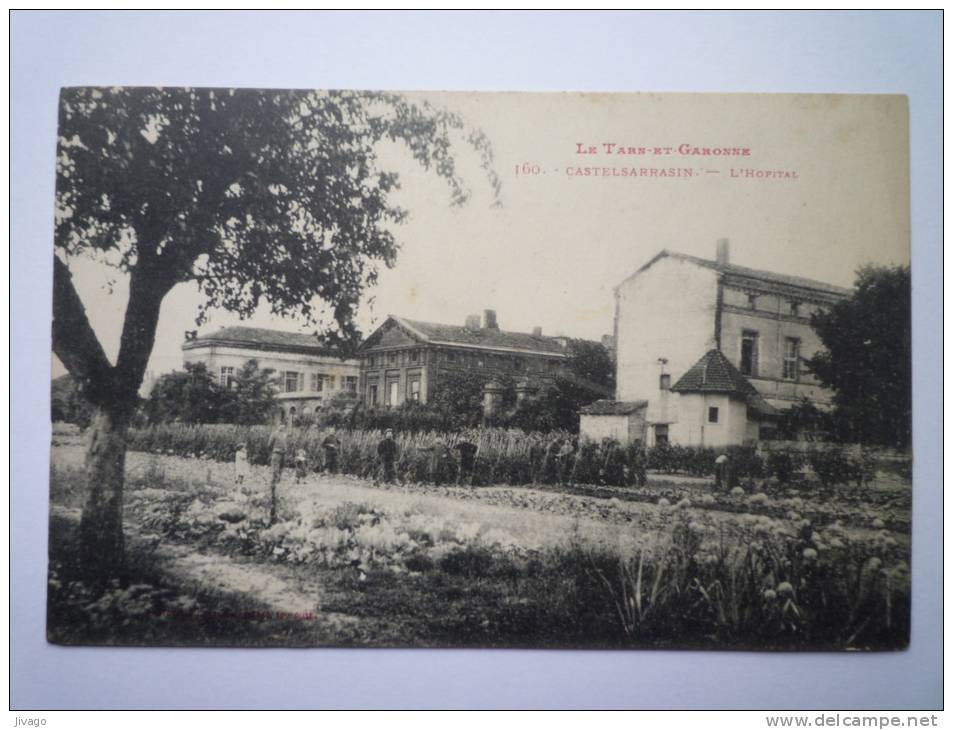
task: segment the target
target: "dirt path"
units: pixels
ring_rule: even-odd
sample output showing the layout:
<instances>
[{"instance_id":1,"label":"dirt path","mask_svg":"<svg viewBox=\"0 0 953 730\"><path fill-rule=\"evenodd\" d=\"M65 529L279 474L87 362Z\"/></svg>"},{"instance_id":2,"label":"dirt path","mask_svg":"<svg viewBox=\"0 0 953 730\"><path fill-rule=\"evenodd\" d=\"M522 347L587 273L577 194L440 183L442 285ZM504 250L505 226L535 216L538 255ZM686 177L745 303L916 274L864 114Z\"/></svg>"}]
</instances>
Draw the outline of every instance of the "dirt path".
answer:
<instances>
[{"instance_id":1,"label":"dirt path","mask_svg":"<svg viewBox=\"0 0 953 730\"><path fill-rule=\"evenodd\" d=\"M236 558L214 551L197 552L194 545L175 543L164 540L157 534L141 531L137 524L127 519L125 525L127 549L147 552L156 559L158 568L165 574L171 584L185 592L217 591L241 594L272 612L286 614L314 614L331 633L339 633L343 625L356 623L359 619L343 614L322 611L323 586L312 579L304 582L290 567L277 564L264 565L249 559ZM79 509L53 506L52 514L78 523L81 513Z\"/></svg>"}]
</instances>

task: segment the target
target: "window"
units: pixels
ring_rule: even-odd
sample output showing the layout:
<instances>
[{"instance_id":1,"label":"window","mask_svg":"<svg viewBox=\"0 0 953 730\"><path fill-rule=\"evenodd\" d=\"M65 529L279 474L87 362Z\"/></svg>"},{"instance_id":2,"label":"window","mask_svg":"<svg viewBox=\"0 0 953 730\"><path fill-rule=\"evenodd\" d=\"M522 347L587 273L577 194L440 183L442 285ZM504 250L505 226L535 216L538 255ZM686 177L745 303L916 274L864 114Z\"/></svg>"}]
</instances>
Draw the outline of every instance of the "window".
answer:
<instances>
[{"instance_id":1,"label":"window","mask_svg":"<svg viewBox=\"0 0 953 730\"><path fill-rule=\"evenodd\" d=\"M395 352L390 352L387 356L387 360L388 364L396 364L397 362L397 353Z\"/></svg>"},{"instance_id":2,"label":"window","mask_svg":"<svg viewBox=\"0 0 953 730\"><path fill-rule=\"evenodd\" d=\"M748 304L748 308L753 310L757 308L756 307L758 296L757 294L747 294Z\"/></svg>"},{"instance_id":3,"label":"window","mask_svg":"<svg viewBox=\"0 0 953 730\"><path fill-rule=\"evenodd\" d=\"M316 392L321 390L321 384L320 375L315 372L311 372L311 391Z\"/></svg>"},{"instance_id":4,"label":"window","mask_svg":"<svg viewBox=\"0 0 953 730\"><path fill-rule=\"evenodd\" d=\"M389 381L386 393L386 406L391 407L398 405L399 389L398 391L399 385L397 380Z\"/></svg>"},{"instance_id":5,"label":"window","mask_svg":"<svg viewBox=\"0 0 953 730\"><path fill-rule=\"evenodd\" d=\"M303 389L303 376L301 379L301 384L299 388L299 373L292 371L286 371L284 374L284 392L294 392Z\"/></svg>"},{"instance_id":6,"label":"window","mask_svg":"<svg viewBox=\"0 0 953 730\"><path fill-rule=\"evenodd\" d=\"M666 391L670 389L671 383L671 375L664 373L660 375L659 386L660 390Z\"/></svg>"},{"instance_id":7,"label":"window","mask_svg":"<svg viewBox=\"0 0 953 730\"><path fill-rule=\"evenodd\" d=\"M790 315L795 317L800 316L800 302L796 301L791 301L789 304L789 311Z\"/></svg>"},{"instance_id":8,"label":"window","mask_svg":"<svg viewBox=\"0 0 953 730\"><path fill-rule=\"evenodd\" d=\"M286 370L282 375L282 383L285 393L293 393L297 390L304 390L304 373L299 373L292 370Z\"/></svg>"},{"instance_id":9,"label":"window","mask_svg":"<svg viewBox=\"0 0 953 730\"><path fill-rule=\"evenodd\" d=\"M224 366L220 368L220 378L219 383L222 388L233 389L235 383L234 374L234 367L228 366Z\"/></svg>"},{"instance_id":10,"label":"window","mask_svg":"<svg viewBox=\"0 0 953 730\"><path fill-rule=\"evenodd\" d=\"M668 424L657 424L654 426L655 438L655 442L657 445L662 444L666 444L669 442L668 429Z\"/></svg>"},{"instance_id":11,"label":"window","mask_svg":"<svg viewBox=\"0 0 953 730\"><path fill-rule=\"evenodd\" d=\"M328 390L333 390L335 387L335 383L336 379L334 375L326 375L327 381L327 386Z\"/></svg>"},{"instance_id":12,"label":"window","mask_svg":"<svg viewBox=\"0 0 953 730\"><path fill-rule=\"evenodd\" d=\"M791 380L797 380L799 376L800 348L800 339L788 337L785 342L783 369L783 378Z\"/></svg>"},{"instance_id":13,"label":"window","mask_svg":"<svg viewBox=\"0 0 953 730\"><path fill-rule=\"evenodd\" d=\"M419 360L419 351L415 349L409 352L409 361L412 363L417 363Z\"/></svg>"},{"instance_id":14,"label":"window","mask_svg":"<svg viewBox=\"0 0 953 730\"><path fill-rule=\"evenodd\" d=\"M518 371L522 371L525 365L522 358L514 358L513 363L514 369Z\"/></svg>"},{"instance_id":15,"label":"window","mask_svg":"<svg viewBox=\"0 0 953 730\"><path fill-rule=\"evenodd\" d=\"M445 355L447 363L448 362L456 362L456 353L452 351L447 351Z\"/></svg>"},{"instance_id":16,"label":"window","mask_svg":"<svg viewBox=\"0 0 953 730\"><path fill-rule=\"evenodd\" d=\"M708 407L708 423L718 423L719 417L719 407Z\"/></svg>"},{"instance_id":17,"label":"window","mask_svg":"<svg viewBox=\"0 0 953 730\"><path fill-rule=\"evenodd\" d=\"M486 367L486 361L483 355L476 355L476 366L480 368Z\"/></svg>"},{"instance_id":18,"label":"window","mask_svg":"<svg viewBox=\"0 0 953 730\"><path fill-rule=\"evenodd\" d=\"M408 400L412 402L420 402L420 380L418 379L408 380Z\"/></svg>"},{"instance_id":19,"label":"window","mask_svg":"<svg viewBox=\"0 0 953 730\"><path fill-rule=\"evenodd\" d=\"M345 376L345 389L349 392L356 393L358 388L358 376Z\"/></svg>"},{"instance_id":20,"label":"window","mask_svg":"<svg viewBox=\"0 0 953 730\"><path fill-rule=\"evenodd\" d=\"M743 331L742 336L741 347L740 370L742 374L749 376L757 376L758 368L758 333L751 331Z\"/></svg>"},{"instance_id":21,"label":"window","mask_svg":"<svg viewBox=\"0 0 953 730\"><path fill-rule=\"evenodd\" d=\"M376 384L368 386L368 404L372 406L377 404L378 400L378 386Z\"/></svg>"}]
</instances>

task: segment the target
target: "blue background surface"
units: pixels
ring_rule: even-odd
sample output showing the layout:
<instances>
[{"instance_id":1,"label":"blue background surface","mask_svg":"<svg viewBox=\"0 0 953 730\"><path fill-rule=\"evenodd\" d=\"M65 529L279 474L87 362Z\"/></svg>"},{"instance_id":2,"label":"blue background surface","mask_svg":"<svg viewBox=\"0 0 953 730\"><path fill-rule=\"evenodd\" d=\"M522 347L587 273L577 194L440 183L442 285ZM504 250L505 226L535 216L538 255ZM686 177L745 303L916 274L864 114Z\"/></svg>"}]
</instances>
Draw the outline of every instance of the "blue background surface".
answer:
<instances>
[{"instance_id":1,"label":"blue background surface","mask_svg":"<svg viewBox=\"0 0 953 730\"><path fill-rule=\"evenodd\" d=\"M868 709L935 708L941 705L941 498L941 199L941 14L937 12L481 13L306 13L66 12L14 12L12 16L12 254L12 584L12 706L17 709L124 708L685 708ZM913 637L909 651L886 654L764 654L752 653L387 650L260 650L63 648L45 644L46 528L48 501L51 246L57 94L60 86L113 84L405 89L902 93L910 96L914 307L915 482L913 552Z\"/></svg>"}]
</instances>

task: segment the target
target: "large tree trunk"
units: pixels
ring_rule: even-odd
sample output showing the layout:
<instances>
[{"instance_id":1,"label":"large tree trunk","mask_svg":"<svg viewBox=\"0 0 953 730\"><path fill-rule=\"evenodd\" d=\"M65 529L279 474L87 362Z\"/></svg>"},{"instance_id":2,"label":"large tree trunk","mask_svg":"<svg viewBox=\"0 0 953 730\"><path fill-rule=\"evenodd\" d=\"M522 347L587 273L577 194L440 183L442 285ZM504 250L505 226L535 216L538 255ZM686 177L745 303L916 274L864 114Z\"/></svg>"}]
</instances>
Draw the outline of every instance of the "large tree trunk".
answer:
<instances>
[{"instance_id":1,"label":"large tree trunk","mask_svg":"<svg viewBox=\"0 0 953 730\"><path fill-rule=\"evenodd\" d=\"M137 394L154 342L161 302L174 283L174 269L159 267L154 258L143 254L130 276L130 289L116 367L111 366L88 320L66 264L54 256L53 341L54 350L78 382L84 396L94 409L85 462L87 496L80 527L80 556L88 576L101 582L124 577L125 555L122 525L124 469L128 425L137 405ZM144 251L155 251L155 246L146 246Z\"/></svg>"},{"instance_id":2,"label":"large tree trunk","mask_svg":"<svg viewBox=\"0 0 953 730\"><path fill-rule=\"evenodd\" d=\"M123 416L98 407L94 412L88 431L88 439L85 463L87 498L83 511L80 528L81 563L90 578L103 583L110 579L123 578L125 557L122 514L127 422Z\"/></svg>"}]
</instances>

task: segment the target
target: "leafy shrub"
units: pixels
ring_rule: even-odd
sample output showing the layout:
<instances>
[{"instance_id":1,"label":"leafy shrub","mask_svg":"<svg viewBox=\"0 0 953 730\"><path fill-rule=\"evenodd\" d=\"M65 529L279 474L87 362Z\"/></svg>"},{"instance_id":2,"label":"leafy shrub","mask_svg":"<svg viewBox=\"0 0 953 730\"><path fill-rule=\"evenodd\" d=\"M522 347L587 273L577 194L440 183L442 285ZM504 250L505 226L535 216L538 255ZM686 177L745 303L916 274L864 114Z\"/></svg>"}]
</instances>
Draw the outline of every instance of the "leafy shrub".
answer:
<instances>
[{"instance_id":1,"label":"leafy shrub","mask_svg":"<svg viewBox=\"0 0 953 730\"><path fill-rule=\"evenodd\" d=\"M809 463L819 480L824 486L829 487L839 484L846 484L851 478L853 472L851 463L842 448L830 447L812 450L808 456Z\"/></svg>"},{"instance_id":2,"label":"leafy shrub","mask_svg":"<svg viewBox=\"0 0 953 730\"><path fill-rule=\"evenodd\" d=\"M801 455L795 452L778 450L773 450L768 453L766 467L768 474L774 477L782 484L786 485L790 483L794 474L802 465L803 461Z\"/></svg>"}]
</instances>

